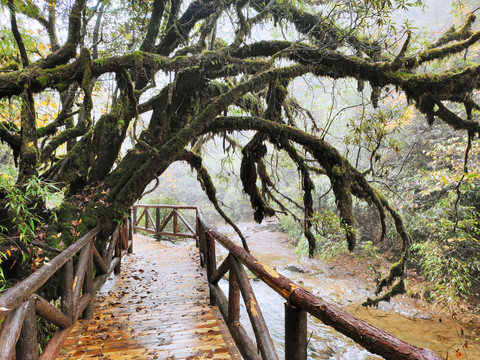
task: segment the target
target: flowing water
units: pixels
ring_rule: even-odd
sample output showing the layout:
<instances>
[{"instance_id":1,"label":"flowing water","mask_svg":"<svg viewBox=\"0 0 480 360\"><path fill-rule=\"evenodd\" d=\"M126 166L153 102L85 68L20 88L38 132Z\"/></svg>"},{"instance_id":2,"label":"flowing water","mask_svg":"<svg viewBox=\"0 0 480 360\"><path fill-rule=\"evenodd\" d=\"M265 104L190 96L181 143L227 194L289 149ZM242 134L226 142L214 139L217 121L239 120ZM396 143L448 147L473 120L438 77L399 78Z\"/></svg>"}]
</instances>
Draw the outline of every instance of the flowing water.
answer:
<instances>
[{"instance_id":1,"label":"flowing water","mask_svg":"<svg viewBox=\"0 0 480 360\"><path fill-rule=\"evenodd\" d=\"M340 307L375 326L382 328L410 344L431 349L444 358L480 359L480 344L469 339L472 335L478 338L480 333L479 327L465 325L446 317L431 312L428 308L428 304L403 296L395 298L389 303L381 303L378 308L365 308L360 305L368 296L373 297L374 281L354 267L347 269L330 265L319 260L304 258L298 260L284 233L275 231L277 224L257 225L253 223L240 223L239 227L246 236L252 254L258 259L316 295ZM341 334L309 315L308 326L309 337L308 350L308 359L382 359L372 354ZM252 285L280 358L284 356L283 346L284 328L284 300L261 281L253 281ZM218 230L234 238L232 230L227 226L220 226ZM253 334L247 326L248 318L244 311L241 322ZM223 280L221 285L227 294L228 282ZM220 251L218 257L225 257L227 253ZM468 350L464 347L466 342Z\"/></svg>"}]
</instances>

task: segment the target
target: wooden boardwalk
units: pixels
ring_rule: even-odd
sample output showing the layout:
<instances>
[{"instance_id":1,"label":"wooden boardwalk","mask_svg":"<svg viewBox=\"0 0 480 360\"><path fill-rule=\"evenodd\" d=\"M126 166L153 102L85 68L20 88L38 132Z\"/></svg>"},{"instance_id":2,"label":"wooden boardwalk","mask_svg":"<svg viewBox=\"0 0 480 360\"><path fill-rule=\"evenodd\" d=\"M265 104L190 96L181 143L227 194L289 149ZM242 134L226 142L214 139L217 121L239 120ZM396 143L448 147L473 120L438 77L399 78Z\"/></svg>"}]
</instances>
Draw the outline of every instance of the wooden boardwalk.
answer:
<instances>
[{"instance_id":1,"label":"wooden boardwalk","mask_svg":"<svg viewBox=\"0 0 480 360\"><path fill-rule=\"evenodd\" d=\"M218 310L209 306L206 277L198 264L198 251L192 247L175 245L168 242L156 242L152 239L141 236L134 236L134 254L127 256L122 264L122 274L112 277L107 281L95 301L95 315L90 321L80 320L73 328L57 359L232 359L240 359L224 325L219 319Z\"/></svg>"}]
</instances>

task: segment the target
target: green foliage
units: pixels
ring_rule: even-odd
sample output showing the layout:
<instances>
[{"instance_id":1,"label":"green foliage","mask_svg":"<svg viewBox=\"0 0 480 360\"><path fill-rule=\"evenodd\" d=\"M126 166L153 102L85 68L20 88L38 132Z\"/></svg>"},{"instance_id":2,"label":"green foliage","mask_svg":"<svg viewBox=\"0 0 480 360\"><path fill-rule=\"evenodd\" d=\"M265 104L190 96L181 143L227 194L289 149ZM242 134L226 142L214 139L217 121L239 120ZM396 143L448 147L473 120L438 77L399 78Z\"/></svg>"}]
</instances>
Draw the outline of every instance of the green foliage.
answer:
<instances>
[{"instance_id":1,"label":"green foliage","mask_svg":"<svg viewBox=\"0 0 480 360\"><path fill-rule=\"evenodd\" d=\"M418 262L425 276L432 283L430 299L437 301L444 301L449 307L454 308L457 303L459 298L465 297L470 293L472 285L472 274L476 273L480 270L479 261L470 263L454 256L449 256L451 248L447 246L442 246L440 243L432 241L426 241L424 242L415 244L411 247L417 256Z\"/></svg>"},{"instance_id":2,"label":"green foliage","mask_svg":"<svg viewBox=\"0 0 480 360\"><path fill-rule=\"evenodd\" d=\"M350 254L345 239L345 225L341 223L341 219L332 211L327 209L323 209L319 211L316 211L311 219L313 225L312 229L316 239L317 245L317 257L324 261L335 258L342 254ZM299 256L308 256L308 242L303 233L302 225L297 222L290 216L285 216L281 218L281 229L288 234L290 238L295 242L295 253ZM364 256L368 258L377 258L378 254L377 249L371 241L359 242L356 252L358 256Z\"/></svg>"},{"instance_id":3,"label":"green foliage","mask_svg":"<svg viewBox=\"0 0 480 360\"><path fill-rule=\"evenodd\" d=\"M21 63L20 56L13 34L10 29L10 28L2 24L0 27L0 68L11 62ZM43 55L43 51L47 50L47 45L44 44L44 39L39 35L43 33L39 29L37 34L30 30L28 26L23 27L20 20L20 25L19 30L21 34L23 42L26 48L28 54L32 56L32 59L38 58L38 54Z\"/></svg>"},{"instance_id":4,"label":"green foliage","mask_svg":"<svg viewBox=\"0 0 480 360\"><path fill-rule=\"evenodd\" d=\"M480 249L479 235L480 231L480 220L476 209L465 205L459 205L456 210L453 206L456 194L451 192L441 197L435 204L428 209L416 212L410 219L411 232L418 241L412 247L415 260L425 276L431 283L431 290L430 298L435 301L446 301L450 306L456 304L458 299L467 297L471 292L473 284L478 286L478 276L480 272L480 260L478 256Z\"/></svg>"},{"instance_id":5,"label":"green foliage","mask_svg":"<svg viewBox=\"0 0 480 360\"><path fill-rule=\"evenodd\" d=\"M465 152L467 141L463 135L457 134L443 125L437 125L423 130L424 134L420 140L406 137L402 139L411 150L407 163L402 159L399 173L397 159L386 156L386 161L390 163L390 172L399 174L395 181L389 181L390 189L404 189L401 193L401 212L408 230L413 240L411 263L419 268L429 283L428 300L444 303L453 309L458 305L460 300L472 295L479 288L480 262L478 255L480 251L480 198L478 194L480 163L477 159L480 152L480 146L477 141L472 142L465 174ZM407 124L405 134L422 131L415 123ZM387 234L390 238L394 237L393 226Z\"/></svg>"},{"instance_id":6,"label":"green foliage","mask_svg":"<svg viewBox=\"0 0 480 360\"><path fill-rule=\"evenodd\" d=\"M302 226L297 222L295 220L292 216L282 216L280 219L280 226L281 230L287 234L291 240L293 240L298 249L300 246L300 242L302 241L303 231ZM307 244L305 252L301 251L300 254L308 254L308 246ZM306 243L306 239L305 240Z\"/></svg>"},{"instance_id":7,"label":"green foliage","mask_svg":"<svg viewBox=\"0 0 480 360\"><path fill-rule=\"evenodd\" d=\"M6 193L5 197L6 203L5 207L12 215L12 220L19 235L20 241L27 243L29 239L35 237L35 230L38 225L42 223L42 219L37 210L38 203L47 203L53 201L56 197L53 193L58 192L58 188L52 184L46 183L36 177L30 177L25 185L16 185L14 179L15 172L11 168L8 173L1 174L0 179L0 186ZM51 216L55 217L54 212Z\"/></svg>"},{"instance_id":8,"label":"green foliage","mask_svg":"<svg viewBox=\"0 0 480 360\"><path fill-rule=\"evenodd\" d=\"M7 282L4 273L3 268L0 266L0 285L0 290L3 290L6 286ZM2 260L3 262L2 258L3 258L7 259L7 255L5 253L1 252L0 253L0 264L1 266ZM2 230L0 225L0 227L0 233Z\"/></svg>"}]
</instances>

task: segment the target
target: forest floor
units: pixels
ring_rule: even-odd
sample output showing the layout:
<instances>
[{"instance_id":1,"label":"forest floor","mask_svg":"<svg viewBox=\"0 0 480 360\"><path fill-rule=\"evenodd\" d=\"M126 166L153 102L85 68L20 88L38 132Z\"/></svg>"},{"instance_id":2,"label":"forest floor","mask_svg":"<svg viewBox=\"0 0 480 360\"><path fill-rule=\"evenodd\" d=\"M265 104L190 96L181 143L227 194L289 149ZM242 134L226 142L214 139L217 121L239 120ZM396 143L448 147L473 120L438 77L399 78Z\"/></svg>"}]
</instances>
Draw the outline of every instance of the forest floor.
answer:
<instances>
[{"instance_id":1,"label":"forest floor","mask_svg":"<svg viewBox=\"0 0 480 360\"><path fill-rule=\"evenodd\" d=\"M445 303L447 302L429 300L428 297L430 286L429 282L419 273L418 269L410 268L407 271L407 293L405 296L421 300L422 305L444 317L449 316L462 322L476 324L477 328L480 329L480 298L479 289L472 290L473 295L466 299L458 298L455 305ZM372 264L382 269L385 274L393 263L388 260L388 256L380 254L379 258L374 260L349 254L342 253L333 258L328 260L331 265L356 274L354 275L366 279L375 277L372 268Z\"/></svg>"}]
</instances>

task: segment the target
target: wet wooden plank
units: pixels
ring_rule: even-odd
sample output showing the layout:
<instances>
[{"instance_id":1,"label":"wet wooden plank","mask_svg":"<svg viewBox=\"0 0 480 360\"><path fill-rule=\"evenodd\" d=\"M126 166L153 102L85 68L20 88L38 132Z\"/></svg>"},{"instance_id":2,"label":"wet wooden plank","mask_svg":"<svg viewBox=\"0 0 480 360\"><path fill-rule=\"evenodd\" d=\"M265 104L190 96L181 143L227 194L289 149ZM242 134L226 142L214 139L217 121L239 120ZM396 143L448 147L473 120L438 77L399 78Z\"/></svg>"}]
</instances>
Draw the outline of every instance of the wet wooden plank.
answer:
<instances>
[{"instance_id":1,"label":"wet wooden plank","mask_svg":"<svg viewBox=\"0 0 480 360\"><path fill-rule=\"evenodd\" d=\"M156 242L152 239L137 235L135 239L135 253L124 258L122 274L109 278L94 303L94 317L90 320L84 320L77 323L64 344L57 359L88 359L183 359L192 358L225 359L240 359L238 353L227 346L225 341L232 345L219 317L215 316L207 298L206 276L199 266L197 250L193 247L175 245L165 242Z\"/></svg>"}]
</instances>

